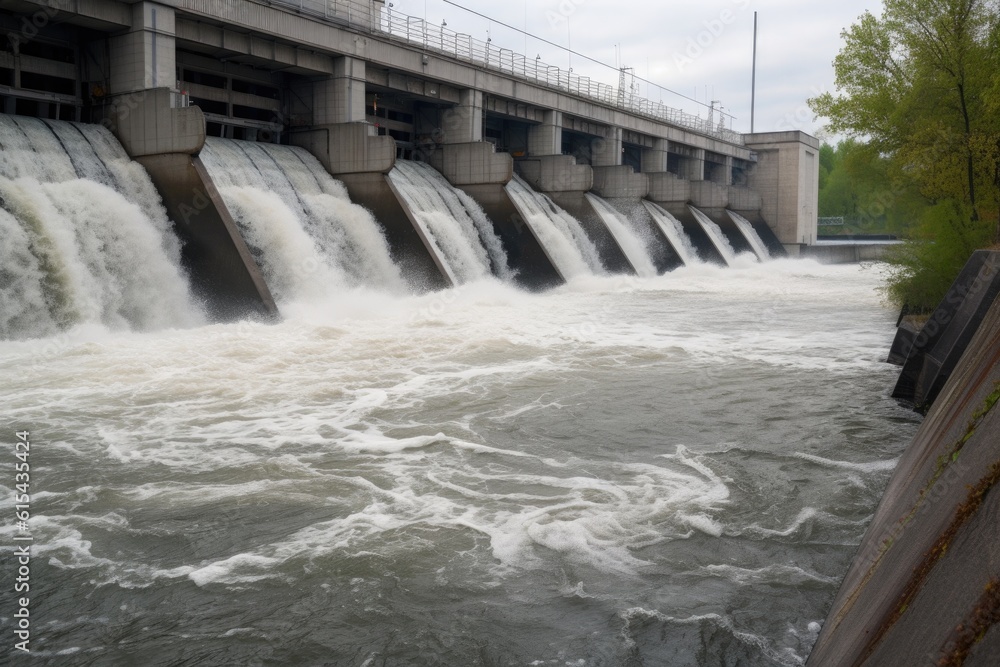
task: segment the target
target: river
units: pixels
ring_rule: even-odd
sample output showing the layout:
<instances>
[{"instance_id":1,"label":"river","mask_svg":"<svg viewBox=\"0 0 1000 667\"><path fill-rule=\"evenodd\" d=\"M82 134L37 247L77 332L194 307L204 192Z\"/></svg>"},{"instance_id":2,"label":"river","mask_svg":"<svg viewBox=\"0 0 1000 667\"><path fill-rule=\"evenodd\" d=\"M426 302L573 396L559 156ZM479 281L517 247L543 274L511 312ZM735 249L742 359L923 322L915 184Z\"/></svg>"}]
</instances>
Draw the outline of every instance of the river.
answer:
<instances>
[{"instance_id":1,"label":"river","mask_svg":"<svg viewBox=\"0 0 1000 667\"><path fill-rule=\"evenodd\" d=\"M12 452L16 431L31 431L31 604L33 665L569 665L802 665L898 457L916 429L918 418L888 397L897 369L884 363L896 315L880 303L878 268L783 260L757 264L742 256L731 269L696 263L656 278L583 277L537 295L489 279L418 297L361 290L282 304L285 319L277 324L245 322L134 333L88 324L48 338L0 342L3 418ZM11 636L11 566L5 565L0 626ZM5 551L17 533L9 521L2 528ZM13 496L13 471L1 492Z\"/></svg>"}]
</instances>

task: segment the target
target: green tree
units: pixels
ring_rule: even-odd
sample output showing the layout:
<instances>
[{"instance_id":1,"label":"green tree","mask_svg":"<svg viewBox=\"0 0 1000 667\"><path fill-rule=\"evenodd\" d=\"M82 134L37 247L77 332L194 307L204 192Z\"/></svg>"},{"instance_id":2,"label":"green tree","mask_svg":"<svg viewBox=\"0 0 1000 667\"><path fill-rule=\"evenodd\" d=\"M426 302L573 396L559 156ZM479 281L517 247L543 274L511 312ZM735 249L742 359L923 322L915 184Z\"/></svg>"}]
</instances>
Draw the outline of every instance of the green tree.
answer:
<instances>
[{"instance_id":1,"label":"green tree","mask_svg":"<svg viewBox=\"0 0 1000 667\"><path fill-rule=\"evenodd\" d=\"M844 139L835 147L824 144L820 151L820 166L819 215L845 217L844 232L909 234L915 208L920 210L923 200L912 186L904 190L890 176L891 163L888 159L874 151L871 146L853 139ZM824 175L824 165L828 169Z\"/></svg>"},{"instance_id":2,"label":"green tree","mask_svg":"<svg viewBox=\"0 0 1000 667\"><path fill-rule=\"evenodd\" d=\"M886 0L881 18L868 13L843 33L844 45L834 62L838 94L827 93L809 101L814 112L829 119L830 130L856 138L884 169L893 199L886 207L914 217L910 227L914 241L895 256L888 287L889 296L921 309L934 308L973 250L1000 241L1000 103L1000 7L995 0Z\"/></svg>"}]
</instances>

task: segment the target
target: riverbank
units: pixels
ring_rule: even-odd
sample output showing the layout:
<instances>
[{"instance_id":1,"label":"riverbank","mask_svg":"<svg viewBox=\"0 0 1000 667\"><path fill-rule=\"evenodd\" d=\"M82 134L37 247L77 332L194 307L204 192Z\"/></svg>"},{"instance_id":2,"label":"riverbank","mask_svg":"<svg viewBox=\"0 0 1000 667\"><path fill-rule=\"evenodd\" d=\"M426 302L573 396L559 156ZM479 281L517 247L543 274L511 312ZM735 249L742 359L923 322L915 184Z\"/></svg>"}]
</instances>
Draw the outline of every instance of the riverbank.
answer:
<instances>
[{"instance_id":1,"label":"riverbank","mask_svg":"<svg viewBox=\"0 0 1000 667\"><path fill-rule=\"evenodd\" d=\"M1000 396L1000 298L982 315L976 315L967 347L897 466L807 663L811 666L942 665L993 666L1000 654L1000 480L1000 410L995 408ZM948 316L952 340L970 329L969 319L955 323Z\"/></svg>"}]
</instances>

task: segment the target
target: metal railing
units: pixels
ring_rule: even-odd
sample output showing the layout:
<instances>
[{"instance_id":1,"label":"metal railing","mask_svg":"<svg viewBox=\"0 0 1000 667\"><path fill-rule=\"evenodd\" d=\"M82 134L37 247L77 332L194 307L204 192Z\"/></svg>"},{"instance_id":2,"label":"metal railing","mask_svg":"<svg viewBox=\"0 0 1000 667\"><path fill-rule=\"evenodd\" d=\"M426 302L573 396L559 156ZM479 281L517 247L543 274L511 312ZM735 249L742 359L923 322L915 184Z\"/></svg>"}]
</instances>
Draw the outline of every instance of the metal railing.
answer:
<instances>
[{"instance_id":1,"label":"metal railing","mask_svg":"<svg viewBox=\"0 0 1000 667\"><path fill-rule=\"evenodd\" d=\"M372 0L270 0L270 4L292 8L303 14L373 32L379 32L389 38L420 46L426 51L438 53L478 66L585 98L637 115L665 122L740 145L744 144L743 135L731 129L734 117L719 110L710 109L708 119L664 104L640 97L629 90L622 90L543 62L538 58L529 58L510 49L498 47L488 38L485 42L463 33L458 33L436 24L428 24L424 19L405 15Z\"/></svg>"}]
</instances>

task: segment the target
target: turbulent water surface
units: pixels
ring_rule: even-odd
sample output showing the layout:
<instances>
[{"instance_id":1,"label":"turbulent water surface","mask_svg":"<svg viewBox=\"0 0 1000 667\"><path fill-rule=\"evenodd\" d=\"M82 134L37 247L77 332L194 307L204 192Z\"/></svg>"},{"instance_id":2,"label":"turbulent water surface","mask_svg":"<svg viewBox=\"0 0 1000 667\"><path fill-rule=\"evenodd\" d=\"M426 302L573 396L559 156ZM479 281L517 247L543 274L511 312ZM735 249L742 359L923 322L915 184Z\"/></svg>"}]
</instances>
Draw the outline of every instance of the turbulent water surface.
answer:
<instances>
[{"instance_id":1,"label":"turbulent water surface","mask_svg":"<svg viewBox=\"0 0 1000 667\"><path fill-rule=\"evenodd\" d=\"M696 264L653 279L590 277L535 296L489 280L419 297L340 296L291 313L281 324L236 323L148 333L111 332L92 324L48 339L0 342L6 438L30 429L32 445L32 648L39 665L801 665L916 419L887 397L896 369L884 364L894 316L880 305L875 271L784 259L764 264L740 258L732 269ZM4 565L0 627L11 637L10 567ZM1 547L8 553L16 530L5 516ZM12 498L13 473L9 471L1 492Z\"/></svg>"}]
</instances>

